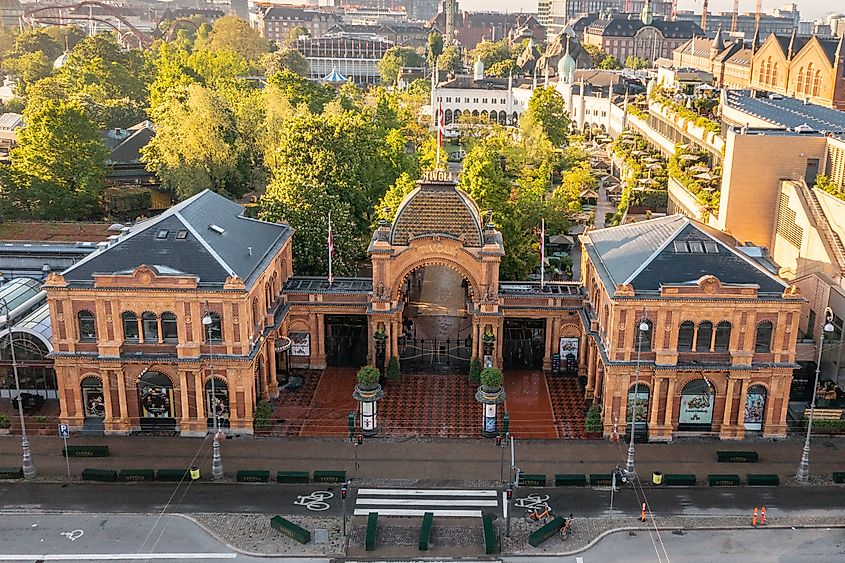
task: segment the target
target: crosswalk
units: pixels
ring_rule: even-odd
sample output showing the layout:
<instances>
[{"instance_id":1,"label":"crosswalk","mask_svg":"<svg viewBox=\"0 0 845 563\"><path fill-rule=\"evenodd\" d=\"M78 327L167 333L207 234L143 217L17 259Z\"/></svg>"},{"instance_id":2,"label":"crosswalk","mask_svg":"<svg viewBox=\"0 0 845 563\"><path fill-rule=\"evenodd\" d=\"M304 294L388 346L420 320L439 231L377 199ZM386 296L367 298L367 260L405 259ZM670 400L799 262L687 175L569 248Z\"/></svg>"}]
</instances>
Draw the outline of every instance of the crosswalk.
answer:
<instances>
[{"instance_id":1,"label":"crosswalk","mask_svg":"<svg viewBox=\"0 0 845 563\"><path fill-rule=\"evenodd\" d=\"M445 517L468 517L481 518L484 512L499 512L499 494L494 490L462 489L385 489L363 488L358 490L355 503L354 515L363 516L373 512L378 512L380 516L422 516L427 512L432 512L434 516Z\"/></svg>"}]
</instances>

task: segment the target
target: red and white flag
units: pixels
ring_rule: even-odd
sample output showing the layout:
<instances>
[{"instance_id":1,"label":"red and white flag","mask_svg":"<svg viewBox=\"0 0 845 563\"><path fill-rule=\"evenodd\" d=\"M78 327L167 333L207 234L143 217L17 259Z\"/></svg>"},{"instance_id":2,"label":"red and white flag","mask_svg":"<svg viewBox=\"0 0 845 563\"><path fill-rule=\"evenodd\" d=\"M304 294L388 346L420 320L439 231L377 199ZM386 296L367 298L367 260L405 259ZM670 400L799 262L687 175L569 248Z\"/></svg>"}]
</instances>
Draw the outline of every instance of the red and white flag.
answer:
<instances>
[{"instance_id":1,"label":"red and white flag","mask_svg":"<svg viewBox=\"0 0 845 563\"><path fill-rule=\"evenodd\" d=\"M544 219L541 219L541 228L539 248L540 250L540 267L541 283L541 287L544 287L545 277L545 251L544 247L545 237L545 230Z\"/></svg>"},{"instance_id":2,"label":"red and white flag","mask_svg":"<svg viewBox=\"0 0 845 563\"><path fill-rule=\"evenodd\" d=\"M333 281L332 265L334 253L334 246L332 225L331 220L331 215L329 211L328 220L328 283L331 285Z\"/></svg>"}]
</instances>

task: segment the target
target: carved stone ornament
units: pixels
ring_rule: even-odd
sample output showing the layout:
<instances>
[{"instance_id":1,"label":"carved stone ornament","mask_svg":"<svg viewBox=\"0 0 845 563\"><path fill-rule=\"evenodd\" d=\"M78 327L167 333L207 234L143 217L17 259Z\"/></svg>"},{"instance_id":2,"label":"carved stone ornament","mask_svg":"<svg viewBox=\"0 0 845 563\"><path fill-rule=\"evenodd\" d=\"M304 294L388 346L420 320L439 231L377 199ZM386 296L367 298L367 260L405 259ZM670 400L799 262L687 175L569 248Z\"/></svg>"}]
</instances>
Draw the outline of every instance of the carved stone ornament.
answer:
<instances>
[{"instance_id":1,"label":"carved stone ornament","mask_svg":"<svg viewBox=\"0 0 845 563\"><path fill-rule=\"evenodd\" d=\"M184 317L186 323L189 324L192 322L192 319L190 315L188 315Z\"/></svg>"},{"instance_id":2,"label":"carved stone ornament","mask_svg":"<svg viewBox=\"0 0 845 563\"><path fill-rule=\"evenodd\" d=\"M239 318L238 316L234 316L232 321L235 325L239 324Z\"/></svg>"},{"instance_id":3,"label":"carved stone ornament","mask_svg":"<svg viewBox=\"0 0 845 563\"><path fill-rule=\"evenodd\" d=\"M64 320L64 316L63 313L58 313L57 316L57 320L62 321Z\"/></svg>"},{"instance_id":4,"label":"carved stone ornament","mask_svg":"<svg viewBox=\"0 0 845 563\"><path fill-rule=\"evenodd\" d=\"M108 322L112 322L113 320L113 319L112 315L108 314L110 315L106 315L106 321Z\"/></svg>"},{"instance_id":5,"label":"carved stone ornament","mask_svg":"<svg viewBox=\"0 0 845 563\"><path fill-rule=\"evenodd\" d=\"M622 331L624 331L626 329L626 325L625 323L621 323L619 326L619 330Z\"/></svg>"},{"instance_id":6,"label":"carved stone ornament","mask_svg":"<svg viewBox=\"0 0 845 563\"><path fill-rule=\"evenodd\" d=\"M745 333L747 329L747 328L745 324L741 324L743 325L740 325L740 331L741 333Z\"/></svg>"}]
</instances>

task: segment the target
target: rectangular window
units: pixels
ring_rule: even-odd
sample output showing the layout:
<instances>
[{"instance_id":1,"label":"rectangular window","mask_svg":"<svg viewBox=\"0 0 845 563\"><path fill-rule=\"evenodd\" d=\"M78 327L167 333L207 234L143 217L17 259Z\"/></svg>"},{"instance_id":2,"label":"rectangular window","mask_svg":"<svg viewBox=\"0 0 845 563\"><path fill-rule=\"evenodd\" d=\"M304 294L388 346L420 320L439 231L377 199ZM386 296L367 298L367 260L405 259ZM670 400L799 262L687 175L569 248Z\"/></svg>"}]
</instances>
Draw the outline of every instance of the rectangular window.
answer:
<instances>
[{"instance_id":1,"label":"rectangular window","mask_svg":"<svg viewBox=\"0 0 845 563\"><path fill-rule=\"evenodd\" d=\"M183 240L187 238L188 231L186 230L179 230L176 235L176 239Z\"/></svg>"},{"instance_id":2,"label":"rectangular window","mask_svg":"<svg viewBox=\"0 0 845 563\"><path fill-rule=\"evenodd\" d=\"M145 342L158 342L158 318L153 314L145 313L142 318L143 336Z\"/></svg>"},{"instance_id":3,"label":"rectangular window","mask_svg":"<svg viewBox=\"0 0 845 563\"><path fill-rule=\"evenodd\" d=\"M167 230L161 229L163 230L159 230L156 236L156 239L166 239L168 235L169 231Z\"/></svg>"},{"instance_id":4,"label":"rectangular window","mask_svg":"<svg viewBox=\"0 0 845 563\"><path fill-rule=\"evenodd\" d=\"M123 320L123 326L124 340L137 342L139 339L138 324L137 319L133 314L132 316L124 315Z\"/></svg>"}]
</instances>

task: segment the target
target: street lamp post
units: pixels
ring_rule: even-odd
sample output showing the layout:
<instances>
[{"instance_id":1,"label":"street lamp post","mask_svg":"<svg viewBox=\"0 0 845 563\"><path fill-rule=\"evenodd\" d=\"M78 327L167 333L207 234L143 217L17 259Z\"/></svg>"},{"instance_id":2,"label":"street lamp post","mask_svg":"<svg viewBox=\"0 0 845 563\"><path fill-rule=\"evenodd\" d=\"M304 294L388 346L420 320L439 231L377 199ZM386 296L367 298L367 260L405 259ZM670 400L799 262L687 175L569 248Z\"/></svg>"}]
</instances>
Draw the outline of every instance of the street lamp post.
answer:
<instances>
[{"instance_id":1,"label":"street lamp post","mask_svg":"<svg viewBox=\"0 0 845 563\"><path fill-rule=\"evenodd\" d=\"M645 332L649 330L649 325L644 320L639 323L638 329L637 350L637 361L635 369L635 376L634 399L633 404L628 400L628 408L631 413L631 431L626 466L626 470L629 474L634 472L635 468L634 463L634 442L636 414L635 410L638 399L640 364L642 339Z\"/></svg>"},{"instance_id":2,"label":"street lamp post","mask_svg":"<svg viewBox=\"0 0 845 563\"><path fill-rule=\"evenodd\" d=\"M213 439L212 450L213 455L212 460L212 478L216 480L222 479L224 474L219 439L219 427L216 404L216 392L211 331L213 320L207 311L202 320L202 324L206 327L206 332L209 349L209 359L211 375L211 398L209 402L212 411L214 435Z\"/></svg>"},{"instance_id":3,"label":"street lamp post","mask_svg":"<svg viewBox=\"0 0 845 563\"><path fill-rule=\"evenodd\" d=\"M796 480L800 482L807 482L809 477L809 458L811 433L817 396L817 390L821 364L825 333L831 333L835 330L832 323L833 317L833 313L830 307L827 307L825 311L825 323L819 341L819 348L814 380L813 385L812 401L810 405L810 413L808 420L806 436L801 459L798 470L796 474Z\"/></svg>"},{"instance_id":4,"label":"street lamp post","mask_svg":"<svg viewBox=\"0 0 845 563\"><path fill-rule=\"evenodd\" d=\"M35 477L37 472L32 462L30 447L26 432L23 410L23 402L18 372L17 367L13 336L13 328L11 315L11 311L5 299L0 298L0 310L5 311L5 322L8 332L13 371L17 394L17 398L18 412L21 426L22 438L21 442L22 446L22 469L25 479L31 479Z\"/></svg>"}]
</instances>

